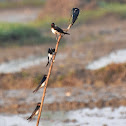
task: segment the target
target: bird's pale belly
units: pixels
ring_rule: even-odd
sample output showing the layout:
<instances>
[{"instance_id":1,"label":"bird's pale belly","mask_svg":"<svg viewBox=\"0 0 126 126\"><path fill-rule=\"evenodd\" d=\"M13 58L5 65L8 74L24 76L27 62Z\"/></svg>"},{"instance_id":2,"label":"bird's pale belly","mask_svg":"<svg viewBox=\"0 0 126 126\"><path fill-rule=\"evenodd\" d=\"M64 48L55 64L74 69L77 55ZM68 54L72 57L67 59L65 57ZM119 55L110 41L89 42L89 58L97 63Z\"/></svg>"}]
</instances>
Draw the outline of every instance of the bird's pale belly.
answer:
<instances>
[{"instance_id":1,"label":"bird's pale belly","mask_svg":"<svg viewBox=\"0 0 126 126\"><path fill-rule=\"evenodd\" d=\"M59 35L61 34L52 28L51 29L52 33L56 34L60 34Z\"/></svg>"},{"instance_id":2,"label":"bird's pale belly","mask_svg":"<svg viewBox=\"0 0 126 126\"><path fill-rule=\"evenodd\" d=\"M52 54L48 54L49 60L50 62L52 58Z\"/></svg>"},{"instance_id":3,"label":"bird's pale belly","mask_svg":"<svg viewBox=\"0 0 126 126\"><path fill-rule=\"evenodd\" d=\"M39 111L36 111L35 115L38 115Z\"/></svg>"},{"instance_id":4,"label":"bird's pale belly","mask_svg":"<svg viewBox=\"0 0 126 126\"><path fill-rule=\"evenodd\" d=\"M43 84L42 82L41 88L45 85L45 81Z\"/></svg>"}]
</instances>

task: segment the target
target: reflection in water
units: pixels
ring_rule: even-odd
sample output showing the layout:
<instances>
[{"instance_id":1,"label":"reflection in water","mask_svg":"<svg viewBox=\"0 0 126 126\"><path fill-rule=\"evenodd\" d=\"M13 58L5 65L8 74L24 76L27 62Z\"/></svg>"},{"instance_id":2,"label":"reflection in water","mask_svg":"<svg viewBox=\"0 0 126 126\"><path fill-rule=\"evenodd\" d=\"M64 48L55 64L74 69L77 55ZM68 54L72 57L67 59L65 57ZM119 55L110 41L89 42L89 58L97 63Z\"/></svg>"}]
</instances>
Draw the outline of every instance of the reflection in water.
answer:
<instances>
[{"instance_id":1,"label":"reflection in water","mask_svg":"<svg viewBox=\"0 0 126 126\"><path fill-rule=\"evenodd\" d=\"M121 107L113 110L112 108L108 108L98 109L97 108L93 109L84 109L72 111L63 112L63 111L52 112L48 111L42 113L42 116L40 122L40 126L73 126L77 125L82 126L86 125L91 126L101 126L105 125L114 126L125 126L126 122L126 107ZM33 117L35 118L30 122L29 122L25 119L31 114L29 113L30 114L18 115L0 115L0 126L34 126L36 123L37 117Z\"/></svg>"},{"instance_id":2,"label":"reflection in water","mask_svg":"<svg viewBox=\"0 0 126 126\"><path fill-rule=\"evenodd\" d=\"M89 64L86 68L89 69L94 70L107 66L108 64L115 63L121 63L126 62L126 49L122 50L119 50L115 52L110 53L109 55L101 58Z\"/></svg>"}]
</instances>

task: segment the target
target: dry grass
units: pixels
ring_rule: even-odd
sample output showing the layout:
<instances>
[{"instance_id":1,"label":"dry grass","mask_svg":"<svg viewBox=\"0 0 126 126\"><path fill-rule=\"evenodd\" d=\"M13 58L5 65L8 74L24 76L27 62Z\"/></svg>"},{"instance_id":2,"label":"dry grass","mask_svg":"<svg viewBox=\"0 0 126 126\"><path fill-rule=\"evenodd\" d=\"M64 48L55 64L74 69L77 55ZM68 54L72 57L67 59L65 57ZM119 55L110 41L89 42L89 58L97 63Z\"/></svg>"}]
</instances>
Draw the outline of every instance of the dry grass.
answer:
<instances>
[{"instance_id":1,"label":"dry grass","mask_svg":"<svg viewBox=\"0 0 126 126\"><path fill-rule=\"evenodd\" d=\"M93 71L82 69L74 71L71 75L71 71L64 71L68 73L67 74L56 72L58 71L53 72L53 73L50 79L49 84L48 86L51 87L68 87L66 86L82 87L84 83L85 84L93 84L97 87L101 87L113 84L115 85L124 84L126 81L126 64L111 64L104 68L97 70ZM1 89L22 89L26 88L30 89L36 87L40 81L41 79L42 74L38 72L38 73L20 72L21 73L11 74L0 74L0 78L1 80L0 85ZM60 72L60 68L58 68L59 70Z\"/></svg>"}]
</instances>

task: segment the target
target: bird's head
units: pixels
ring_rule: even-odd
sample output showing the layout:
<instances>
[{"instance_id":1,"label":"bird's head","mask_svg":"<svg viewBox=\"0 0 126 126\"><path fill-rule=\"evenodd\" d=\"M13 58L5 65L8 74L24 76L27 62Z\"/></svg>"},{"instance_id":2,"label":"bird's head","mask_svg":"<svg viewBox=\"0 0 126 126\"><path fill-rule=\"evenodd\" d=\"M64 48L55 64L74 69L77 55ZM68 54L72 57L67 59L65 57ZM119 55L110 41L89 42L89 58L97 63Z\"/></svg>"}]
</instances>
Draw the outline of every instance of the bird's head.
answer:
<instances>
[{"instance_id":1,"label":"bird's head","mask_svg":"<svg viewBox=\"0 0 126 126\"><path fill-rule=\"evenodd\" d=\"M41 104L41 102L39 102L38 101L37 106L40 106Z\"/></svg>"},{"instance_id":2,"label":"bird's head","mask_svg":"<svg viewBox=\"0 0 126 126\"><path fill-rule=\"evenodd\" d=\"M47 75L44 75L44 77L47 77Z\"/></svg>"},{"instance_id":3,"label":"bird's head","mask_svg":"<svg viewBox=\"0 0 126 126\"><path fill-rule=\"evenodd\" d=\"M52 22L51 27L54 28L55 26L54 22L53 24Z\"/></svg>"},{"instance_id":4,"label":"bird's head","mask_svg":"<svg viewBox=\"0 0 126 126\"><path fill-rule=\"evenodd\" d=\"M55 48L52 48L52 52L55 52Z\"/></svg>"},{"instance_id":5,"label":"bird's head","mask_svg":"<svg viewBox=\"0 0 126 126\"><path fill-rule=\"evenodd\" d=\"M48 52L49 54L51 50L51 49L49 47Z\"/></svg>"}]
</instances>

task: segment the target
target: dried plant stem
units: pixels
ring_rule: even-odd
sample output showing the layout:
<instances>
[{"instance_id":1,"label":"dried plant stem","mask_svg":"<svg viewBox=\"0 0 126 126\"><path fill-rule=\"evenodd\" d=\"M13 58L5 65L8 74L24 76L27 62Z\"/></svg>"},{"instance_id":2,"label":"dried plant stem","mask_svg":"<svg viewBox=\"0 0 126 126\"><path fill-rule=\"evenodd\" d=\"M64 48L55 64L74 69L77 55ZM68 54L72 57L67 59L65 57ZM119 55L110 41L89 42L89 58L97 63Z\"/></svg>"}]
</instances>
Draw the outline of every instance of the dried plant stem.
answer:
<instances>
[{"instance_id":1,"label":"dried plant stem","mask_svg":"<svg viewBox=\"0 0 126 126\"><path fill-rule=\"evenodd\" d=\"M53 59L51 63L47 77L45 86L44 87L43 95L41 100L41 104L39 113L36 126L38 126L40 118L43 105L44 101L44 99L47 87L48 82L52 69L53 65L56 55L56 54L58 50L59 43L62 37L61 34L58 38L55 50L55 56L54 54Z\"/></svg>"},{"instance_id":2,"label":"dried plant stem","mask_svg":"<svg viewBox=\"0 0 126 126\"><path fill-rule=\"evenodd\" d=\"M36 126L40 125L39 124L39 122L41 115L42 109L44 101L46 91L49 78L52 70L53 64L55 60L56 55L58 50L59 43L62 37L61 34L58 38L57 43L55 49L55 55L53 55L53 59L51 63L47 77L45 86L44 87L43 95L41 100L41 104L39 113ZM67 32L71 27L72 25L70 24L67 29Z\"/></svg>"},{"instance_id":3,"label":"dried plant stem","mask_svg":"<svg viewBox=\"0 0 126 126\"><path fill-rule=\"evenodd\" d=\"M70 24L67 29L67 32L72 26L72 24Z\"/></svg>"}]
</instances>

